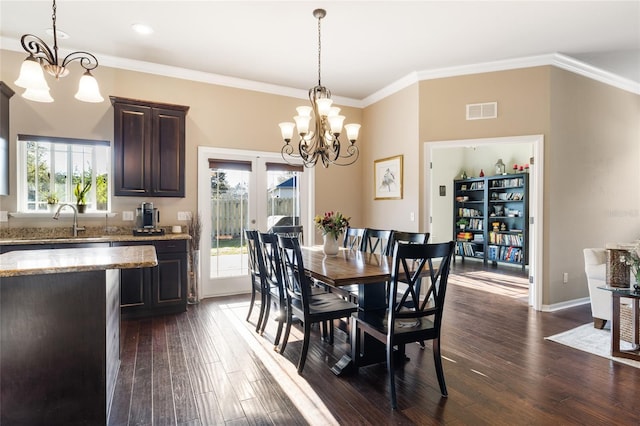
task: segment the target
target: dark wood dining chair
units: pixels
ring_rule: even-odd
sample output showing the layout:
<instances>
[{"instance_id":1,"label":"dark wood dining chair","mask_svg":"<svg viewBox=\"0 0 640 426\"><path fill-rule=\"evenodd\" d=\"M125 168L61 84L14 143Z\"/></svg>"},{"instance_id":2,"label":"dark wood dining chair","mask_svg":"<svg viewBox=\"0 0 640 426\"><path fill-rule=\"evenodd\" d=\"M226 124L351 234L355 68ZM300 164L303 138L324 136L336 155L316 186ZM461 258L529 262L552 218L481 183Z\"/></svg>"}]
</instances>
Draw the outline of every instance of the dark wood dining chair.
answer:
<instances>
[{"instance_id":1,"label":"dark wood dining chair","mask_svg":"<svg viewBox=\"0 0 640 426\"><path fill-rule=\"evenodd\" d=\"M425 244L429 241L430 233L428 232L423 233L419 232L412 232L396 231L394 230L391 237L390 248L389 254L391 254L396 241L411 243Z\"/></svg>"},{"instance_id":2,"label":"dark wood dining chair","mask_svg":"<svg viewBox=\"0 0 640 426\"><path fill-rule=\"evenodd\" d=\"M302 225L282 225L280 226L273 226L270 230L271 233L288 237L296 237L300 240L301 245L304 244L304 234Z\"/></svg>"},{"instance_id":3,"label":"dark wood dining chair","mask_svg":"<svg viewBox=\"0 0 640 426\"><path fill-rule=\"evenodd\" d=\"M426 244L430 236L430 233L411 232L399 231L394 231L391 238L390 245L390 252L391 254L396 242L403 242L411 244ZM415 285L416 294L420 295L421 289L421 280L418 280ZM400 297L406 288L406 285L400 284L398 291ZM412 301L405 301L404 303L406 307L412 307ZM426 347L424 341L420 341L419 343L422 348Z\"/></svg>"},{"instance_id":4,"label":"dark wood dining chair","mask_svg":"<svg viewBox=\"0 0 640 426\"><path fill-rule=\"evenodd\" d=\"M249 321L255 304L257 295L260 294L260 310L256 326L256 332L260 332L264 314L268 290L265 285L264 277L261 271L264 271L264 259L261 250L259 240L258 231L254 230L245 230L247 243L249 267L251 282L251 296L249 310L245 321Z\"/></svg>"},{"instance_id":5,"label":"dark wood dining chair","mask_svg":"<svg viewBox=\"0 0 640 426\"><path fill-rule=\"evenodd\" d=\"M282 332L286 317L286 298L284 286L282 265L277 235L269 233L259 233L260 248L264 258L264 271L261 271L265 281L265 285L269 293L266 302L264 317L261 328L260 335L264 334L265 329L269 319L271 305L277 306L278 312L277 319L278 325L276 334L274 340L274 349L277 349Z\"/></svg>"},{"instance_id":6,"label":"dark wood dining chair","mask_svg":"<svg viewBox=\"0 0 640 426\"><path fill-rule=\"evenodd\" d=\"M295 238L278 236L284 271L284 280L287 297L287 321L281 349L281 354L285 351L293 319L293 315L297 316L303 323L303 343L298 364L298 373L302 374L307 355L311 332L311 325L315 323L322 323L325 335L327 326L331 334L330 343L333 343L333 320L347 317L357 310L357 306L332 293L313 294L311 281L305 272L299 241Z\"/></svg>"},{"instance_id":7,"label":"dark wood dining chair","mask_svg":"<svg viewBox=\"0 0 640 426\"><path fill-rule=\"evenodd\" d=\"M354 250L360 250L362 245L363 238L365 229L363 228L356 228L348 227L345 232L343 243L343 247Z\"/></svg>"},{"instance_id":8,"label":"dark wood dining chair","mask_svg":"<svg viewBox=\"0 0 640 426\"><path fill-rule=\"evenodd\" d=\"M391 238L390 245L390 255L396 242L402 242L412 244L426 244L430 236L430 233L394 231ZM420 292L420 281L417 281L415 290L419 294ZM399 291L404 291L404 288Z\"/></svg>"},{"instance_id":9,"label":"dark wood dining chair","mask_svg":"<svg viewBox=\"0 0 640 426\"><path fill-rule=\"evenodd\" d=\"M375 253L387 256L390 255L391 250L390 246L393 232L392 230L385 230L369 228L365 228L361 250L370 253Z\"/></svg>"},{"instance_id":10,"label":"dark wood dining chair","mask_svg":"<svg viewBox=\"0 0 640 426\"><path fill-rule=\"evenodd\" d=\"M389 378L391 403L393 408L397 408L395 381L395 361L405 359L405 345L408 343L432 340L433 354L437 378L442 396L447 396L447 392L442 363L440 348L441 329L444 305L451 260L455 248L454 241L445 243L433 244L417 244L397 243L394 247L390 285L391 289L387 308L369 311L362 311L352 314L352 357L356 369L365 334L374 338L386 345L386 359ZM414 286L423 277L430 282L428 290L422 301ZM408 285L401 297L397 299L398 285L403 282ZM404 302L412 300L413 308L407 308Z\"/></svg>"}]
</instances>

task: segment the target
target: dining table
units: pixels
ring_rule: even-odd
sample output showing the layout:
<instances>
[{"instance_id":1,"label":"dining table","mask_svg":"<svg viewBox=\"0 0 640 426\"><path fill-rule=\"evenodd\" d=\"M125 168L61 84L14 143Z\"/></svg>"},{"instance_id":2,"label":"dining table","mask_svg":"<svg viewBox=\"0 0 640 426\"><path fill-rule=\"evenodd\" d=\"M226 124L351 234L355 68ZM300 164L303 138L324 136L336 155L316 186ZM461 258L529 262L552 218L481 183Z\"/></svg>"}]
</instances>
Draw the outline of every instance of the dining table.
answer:
<instances>
[{"instance_id":1,"label":"dining table","mask_svg":"<svg viewBox=\"0 0 640 426\"><path fill-rule=\"evenodd\" d=\"M358 285L358 309L362 311L385 309L387 305L386 284L390 280L392 267L392 257L345 248L341 248L337 254L332 256L324 254L321 246L302 246L301 250L304 267L307 274L318 281L334 287L356 284ZM350 354L346 354L330 369L337 375L347 374L356 363L360 366L386 361L385 345L365 334L365 339L358 355L353 350Z\"/></svg>"}]
</instances>

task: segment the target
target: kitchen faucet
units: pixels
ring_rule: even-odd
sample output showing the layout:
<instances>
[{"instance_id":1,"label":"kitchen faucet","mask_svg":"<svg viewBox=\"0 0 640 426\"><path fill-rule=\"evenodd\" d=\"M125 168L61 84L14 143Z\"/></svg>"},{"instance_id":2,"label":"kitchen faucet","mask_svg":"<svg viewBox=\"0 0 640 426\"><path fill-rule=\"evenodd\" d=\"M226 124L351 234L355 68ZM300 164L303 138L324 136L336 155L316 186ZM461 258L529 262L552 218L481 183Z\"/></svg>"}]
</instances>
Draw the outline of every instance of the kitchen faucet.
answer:
<instances>
[{"instance_id":1,"label":"kitchen faucet","mask_svg":"<svg viewBox=\"0 0 640 426\"><path fill-rule=\"evenodd\" d=\"M72 208L74 213L73 220L73 236L76 237L78 236L78 231L85 231L85 227L80 227L78 226L77 217L78 213L77 210L75 206L71 204L61 204L57 210L53 217L54 220L58 220L60 215L60 211L66 206L68 206Z\"/></svg>"}]
</instances>

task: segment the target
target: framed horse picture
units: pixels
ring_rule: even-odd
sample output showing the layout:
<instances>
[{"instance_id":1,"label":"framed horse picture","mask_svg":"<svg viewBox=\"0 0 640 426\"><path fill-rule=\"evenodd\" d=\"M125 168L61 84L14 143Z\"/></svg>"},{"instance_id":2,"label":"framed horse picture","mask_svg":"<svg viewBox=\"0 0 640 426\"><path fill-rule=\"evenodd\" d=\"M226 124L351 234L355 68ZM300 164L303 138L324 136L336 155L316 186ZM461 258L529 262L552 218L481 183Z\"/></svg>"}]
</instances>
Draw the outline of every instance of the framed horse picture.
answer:
<instances>
[{"instance_id":1,"label":"framed horse picture","mask_svg":"<svg viewBox=\"0 0 640 426\"><path fill-rule=\"evenodd\" d=\"M374 161L374 200L397 199L403 199L403 156L399 155L392 157L386 158Z\"/></svg>"}]
</instances>

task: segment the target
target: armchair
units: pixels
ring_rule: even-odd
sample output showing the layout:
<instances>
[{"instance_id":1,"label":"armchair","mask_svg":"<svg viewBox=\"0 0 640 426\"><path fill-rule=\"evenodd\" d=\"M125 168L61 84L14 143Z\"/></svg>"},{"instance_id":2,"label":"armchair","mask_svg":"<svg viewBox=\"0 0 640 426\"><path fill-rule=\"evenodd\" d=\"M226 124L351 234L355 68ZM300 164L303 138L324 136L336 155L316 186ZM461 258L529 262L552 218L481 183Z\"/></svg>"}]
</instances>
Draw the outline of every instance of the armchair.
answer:
<instances>
[{"instance_id":1,"label":"armchair","mask_svg":"<svg viewBox=\"0 0 640 426\"><path fill-rule=\"evenodd\" d=\"M610 292L597 288L606 285L606 267L607 257L605 248L584 248L584 254L585 266L593 320L594 320L594 327L600 329L604 328L606 322L611 320L612 316L612 298ZM621 332L620 339L630 342L637 342L639 335L633 336L633 321L639 322L636 330L640 329L640 318L633 318L633 310L629 304L622 302L620 314Z\"/></svg>"},{"instance_id":2,"label":"armchair","mask_svg":"<svg viewBox=\"0 0 640 426\"><path fill-rule=\"evenodd\" d=\"M587 279L590 300L593 320L595 328L601 329L605 326L606 322L611 320L612 312L611 293L597 288L606 285L606 249L602 248L584 248L585 271Z\"/></svg>"}]
</instances>

